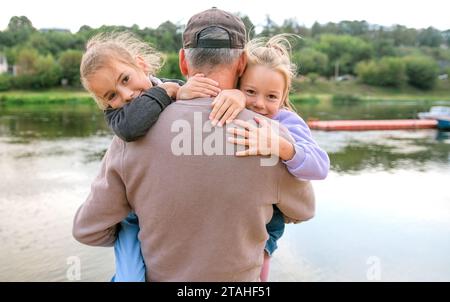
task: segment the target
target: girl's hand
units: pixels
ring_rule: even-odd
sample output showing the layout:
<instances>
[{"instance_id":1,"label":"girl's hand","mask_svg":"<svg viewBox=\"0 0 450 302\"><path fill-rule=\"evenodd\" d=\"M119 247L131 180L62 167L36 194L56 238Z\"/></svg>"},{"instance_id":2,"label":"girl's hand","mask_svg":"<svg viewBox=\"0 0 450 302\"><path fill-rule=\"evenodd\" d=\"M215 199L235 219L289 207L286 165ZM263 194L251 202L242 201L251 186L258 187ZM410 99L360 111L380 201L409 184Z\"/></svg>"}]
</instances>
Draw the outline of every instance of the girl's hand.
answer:
<instances>
[{"instance_id":1,"label":"girl's hand","mask_svg":"<svg viewBox=\"0 0 450 302\"><path fill-rule=\"evenodd\" d=\"M217 123L220 128L225 123L229 123L233 121L238 114L245 108L246 98L244 94L239 90L234 89L228 90L221 91L212 103L213 108L209 118L214 127Z\"/></svg>"},{"instance_id":2,"label":"girl's hand","mask_svg":"<svg viewBox=\"0 0 450 302\"><path fill-rule=\"evenodd\" d=\"M177 100L183 100L206 97L215 97L220 93L221 89L218 87L219 83L215 81L204 76L204 74L197 74L192 77L190 77L186 83L178 89Z\"/></svg>"},{"instance_id":3,"label":"girl's hand","mask_svg":"<svg viewBox=\"0 0 450 302\"><path fill-rule=\"evenodd\" d=\"M263 155L274 155L279 157L284 160L291 160L295 153L294 145L279 135L275 128L279 124L270 123L263 119L254 116L254 120L262 127L258 127L247 122L239 120L235 120L234 123L245 129L229 128L227 131L237 136L240 136L244 138L238 138L232 137L228 138L228 141L237 145L250 146L247 150L236 152L236 156Z\"/></svg>"},{"instance_id":4,"label":"girl's hand","mask_svg":"<svg viewBox=\"0 0 450 302\"><path fill-rule=\"evenodd\" d=\"M167 93L172 100L175 100L177 96L178 90L179 92L180 86L176 83L170 82L166 82L161 84L158 86L166 90Z\"/></svg>"}]
</instances>

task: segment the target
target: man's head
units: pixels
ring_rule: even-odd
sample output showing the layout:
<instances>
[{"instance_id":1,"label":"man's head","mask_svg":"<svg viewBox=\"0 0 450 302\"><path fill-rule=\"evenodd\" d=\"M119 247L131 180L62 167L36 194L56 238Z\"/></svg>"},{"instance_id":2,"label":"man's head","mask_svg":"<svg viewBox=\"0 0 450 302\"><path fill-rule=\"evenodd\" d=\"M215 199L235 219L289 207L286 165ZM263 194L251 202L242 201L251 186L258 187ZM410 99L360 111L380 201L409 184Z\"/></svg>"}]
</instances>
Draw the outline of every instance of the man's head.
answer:
<instances>
[{"instance_id":1,"label":"man's head","mask_svg":"<svg viewBox=\"0 0 450 302\"><path fill-rule=\"evenodd\" d=\"M223 88L234 88L238 77L243 73L246 62L246 58L244 53L244 49L246 42L246 33L245 26L241 19L229 13L216 8L212 8L195 15L189 20L183 33L183 48L180 52L180 68L182 73L188 77L198 73L203 73L210 77L218 77L217 80L227 86L232 82L232 87L220 87Z\"/></svg>"}]
</instances>

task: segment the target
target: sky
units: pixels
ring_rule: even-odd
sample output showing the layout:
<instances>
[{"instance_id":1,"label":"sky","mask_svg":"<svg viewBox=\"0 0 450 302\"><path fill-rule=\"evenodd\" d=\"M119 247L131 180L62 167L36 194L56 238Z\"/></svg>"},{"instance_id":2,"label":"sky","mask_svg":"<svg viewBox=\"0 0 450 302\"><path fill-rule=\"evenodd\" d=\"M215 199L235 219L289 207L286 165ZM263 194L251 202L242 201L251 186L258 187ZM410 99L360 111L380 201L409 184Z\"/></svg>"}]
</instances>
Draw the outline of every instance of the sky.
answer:
<instances>
[{"instance_id":1,"label":"sky","mask_svg":"<svg viewBox=\"0 0 450 302\"><path fill-rule=\"evenodd\" d=\"M140 0L19 0L3 1L0 7L0 30L5 30L9 21L12 16L27 16L36 28L64 28L76 33L82 25L88 25L95 28L104 25L120 25L131 26L136 23L140 28L148 27L153 28L168 20L176 24L186 24L190 16L214 6L227 11L247 15L256 26L256 32L264 25L267 14L280 26L285 19L292 18L297 20L298 24L310 27L316 21L322 24L329 22L338 22L344 20L365 20L371 24L375 24L387 26L398 24L416 28L425 28L432 26L440 30L450 29L450 0L444 0L307 0L168 0L162 1Z\"/></svg>"}]
</instances>

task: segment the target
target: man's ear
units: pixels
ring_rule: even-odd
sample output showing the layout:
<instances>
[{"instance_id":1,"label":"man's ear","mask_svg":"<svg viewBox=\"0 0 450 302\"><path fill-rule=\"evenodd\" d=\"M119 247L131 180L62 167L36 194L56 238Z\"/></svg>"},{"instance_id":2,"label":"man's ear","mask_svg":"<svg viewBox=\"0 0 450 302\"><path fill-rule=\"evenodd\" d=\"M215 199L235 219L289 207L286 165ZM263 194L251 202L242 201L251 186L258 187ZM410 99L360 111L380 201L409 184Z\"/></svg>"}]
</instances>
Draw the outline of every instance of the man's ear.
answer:
<instances>
[{"instance_id":1,"label":"man's ear","mask_svg":"<svg viewBox=\"0 0 450 302\"><path fill-rule=\"evenodd\" d=\"M143 57L138 55L135 59L136 61L137 66L146 74L148 74L150 71L149 65L147 63L144 59Z\"/></svg>"},{"instance_id":2,"label":"man's ear","mask_svg":"<svg viewBox=\"0 0 450 302\"><path fill-rule=\"evenodd\" d=\"M243 52L240 57L239 60L237 69L238 75L238 77L241 77L243 74L245 70L247 63L247 56L245 52Z\"/></svg>"},{"instance_id":3,"label":"man's ear","mask_svg":"<svg viewBox=\"0 0 450 302\"><path fill-rule=\"evenodd\" d=\"M188 73L188 67L185 56L185 53L184 49L180 49L179 54L179 68L182 74L183 75L187 77Z\"/></svg>"}]
</instances>

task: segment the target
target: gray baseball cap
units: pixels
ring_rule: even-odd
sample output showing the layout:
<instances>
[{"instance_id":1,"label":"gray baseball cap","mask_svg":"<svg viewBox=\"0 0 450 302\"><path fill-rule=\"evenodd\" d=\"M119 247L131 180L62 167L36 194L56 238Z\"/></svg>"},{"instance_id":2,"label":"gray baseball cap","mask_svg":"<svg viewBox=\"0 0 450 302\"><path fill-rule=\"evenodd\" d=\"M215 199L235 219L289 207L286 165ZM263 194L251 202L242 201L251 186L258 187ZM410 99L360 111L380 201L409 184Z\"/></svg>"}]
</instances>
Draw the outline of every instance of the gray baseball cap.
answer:
<instances>
[{"instance_id":1,"label":"gray baseball cap","mask_svg":"<svg viewBox=\"0 0 450 302\"><path fill-rule=\"evenodd\" d=\"M238 17L232 14L219 9L215 7L199 13L190 18L183 33L183 48L221 48L244 49L246 42L246 30L243 21ZM228 33L228 39L199 39L201 33L206 29L211 27L218 27L224 30Z\"/></svg>"}]
</instances>

